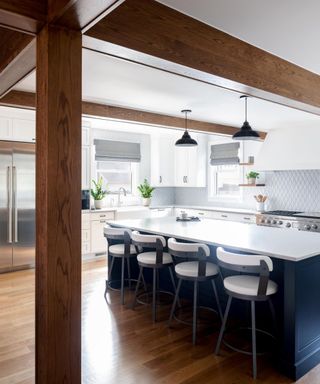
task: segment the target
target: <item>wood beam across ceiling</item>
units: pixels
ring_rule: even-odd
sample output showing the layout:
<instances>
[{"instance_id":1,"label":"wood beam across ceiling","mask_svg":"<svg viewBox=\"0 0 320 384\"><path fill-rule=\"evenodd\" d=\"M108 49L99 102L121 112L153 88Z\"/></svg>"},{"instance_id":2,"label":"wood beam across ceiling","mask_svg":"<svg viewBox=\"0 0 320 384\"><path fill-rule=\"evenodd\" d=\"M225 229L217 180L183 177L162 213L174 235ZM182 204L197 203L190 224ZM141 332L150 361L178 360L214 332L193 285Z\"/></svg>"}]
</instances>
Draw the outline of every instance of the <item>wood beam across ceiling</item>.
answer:
<instances>
[{"instance_id":1,"label":"wood beam across ceiling","mask_svg":"<svg viewBox=\"0 0 320 384\"><path fill-rule=\"evenodd\" d=\"M173 128L184 128L185 120L182 118L156 113L114 106L86 101L82 101L82 114L92 117L106 118L133 123L137 123L154 126ZM36 97L34 93L30 92L17 91L13 90L0 99L0 105L12 107L18 107L34 109ZM239 129L232 126L189 119L188 121L188 125L191 130L212 133L227 135L232 135ZM261 137L264 139L267 134L264 132L259 132Z\"/></svg>"},{"instance_id":2,"label":"wood beam across ceiling","mask_svg":"<svg viewBox=\"0 0 320 384\"><path fill-rule=\"evenodd\" d=\"M101 20L86 32L87 37L83 41L85 47L94 50L143 64L232 90L320 115L320 76L306 70L190 17L153 0L127 0L109 15Z\"/></svg>"},{"instance_id":3,"label":"wood beam across ceiling","mask_svg":"<svg viewBox=\"0 0 320 384\"><path fill-rule=\"evenodd\" d=\"M18 31L22 31L31 34L35 34L40 31L40 30L45 23L47 19L47 5L45 0L0 0L0 25L10 29L14 29Z\"/></svg>"}]
</instances>

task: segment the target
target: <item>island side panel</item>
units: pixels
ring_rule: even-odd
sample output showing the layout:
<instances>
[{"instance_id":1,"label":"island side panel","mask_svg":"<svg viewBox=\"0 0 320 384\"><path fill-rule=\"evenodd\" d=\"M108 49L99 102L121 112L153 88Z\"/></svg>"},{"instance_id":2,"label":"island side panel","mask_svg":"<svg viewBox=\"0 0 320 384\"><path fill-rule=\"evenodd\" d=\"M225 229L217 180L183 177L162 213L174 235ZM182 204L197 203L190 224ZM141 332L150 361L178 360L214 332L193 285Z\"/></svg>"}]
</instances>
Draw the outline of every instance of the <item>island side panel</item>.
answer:
<instances>
[{"instance_id":1,"label":"island side panel","mask_svg":"<svg viewBox=\"0 0 320 384\"><path fill-rule=\"evenodd\" d=\"M292 262L286 261L284 267L284 315L283 332L284 336L283 345L283 368L289 376L296 380L312 369L316 365L320 362L320 255L298 262Z\"/></svg>"}]
</instances>

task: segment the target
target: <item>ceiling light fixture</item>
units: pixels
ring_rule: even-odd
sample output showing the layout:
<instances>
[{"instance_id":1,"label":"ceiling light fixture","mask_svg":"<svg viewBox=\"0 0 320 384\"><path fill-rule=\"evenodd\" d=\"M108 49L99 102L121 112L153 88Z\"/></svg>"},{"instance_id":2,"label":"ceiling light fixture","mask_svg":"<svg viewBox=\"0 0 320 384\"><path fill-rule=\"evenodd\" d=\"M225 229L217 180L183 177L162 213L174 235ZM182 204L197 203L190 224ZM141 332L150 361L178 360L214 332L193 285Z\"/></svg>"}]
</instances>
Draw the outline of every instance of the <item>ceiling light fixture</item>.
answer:
<instances>
[{"instance_id":1,"label":"ceiling light fixture","mask_svg":"<svg viewBox=\"0 0 320 384\"><path fill-rule=\"evenodd\" d=\"M239 131L234 134L232 138L235 140L260 140L260 137L258 132L253 130L247 120L247 100L249 96L245 95L241 95L240 98L244 98L245 100L245 120L242 126Z\"/></svg>"},{"instance_id":2,"label":"ceiling light fixture","mask_svg":"<svg viewBox=\"0 0 320 384\"><path fill-rule=\"evenodd\" d=\"M180 111L185 114L185 130L183 135L180 139L176 141L175 145L177 146L186 147L196 146L198 145L196 140L192 139L187 129L187 125L188 113L190 113L193 111L189 110L185 109Z\"/></svg>"}]
</instances>

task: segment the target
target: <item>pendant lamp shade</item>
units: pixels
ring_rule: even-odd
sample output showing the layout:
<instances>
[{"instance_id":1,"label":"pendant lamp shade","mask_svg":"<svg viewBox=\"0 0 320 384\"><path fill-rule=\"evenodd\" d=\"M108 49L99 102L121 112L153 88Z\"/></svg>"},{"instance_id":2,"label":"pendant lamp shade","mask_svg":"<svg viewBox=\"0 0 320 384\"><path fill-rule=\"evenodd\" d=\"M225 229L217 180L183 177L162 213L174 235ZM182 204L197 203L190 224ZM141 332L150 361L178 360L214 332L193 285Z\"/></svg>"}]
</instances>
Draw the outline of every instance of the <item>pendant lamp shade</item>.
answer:
<instances>
[{"instance_id":1,"label":"pendant lamp shade","mask_svg":"<svg viewBox=\"0 0 320 384\"><path fill-rule=\"evenodd\" d=\"M247 100L248 96L244 95L240 96L240 98L245 98L245 120L242 126L239 131L234 134L232 138L235 140L260 140L260 137L258 132L253 130L247 120Z\"/></svg>"},{"instance_id":2,"label":"pendant lamp shade","mask_svg":"<svg viewBox=\"0 0 320 384\"><path fill-rule=\"evenodd\" d=\"M183 136L179 139L177 140L175 144L176 146L187 147L197 146L198 145L196 140L192 139L187 129L187 115L193 111L189 110L182 110L181 112L185 114L185 130Z\"/></svg>"}]
</instances>

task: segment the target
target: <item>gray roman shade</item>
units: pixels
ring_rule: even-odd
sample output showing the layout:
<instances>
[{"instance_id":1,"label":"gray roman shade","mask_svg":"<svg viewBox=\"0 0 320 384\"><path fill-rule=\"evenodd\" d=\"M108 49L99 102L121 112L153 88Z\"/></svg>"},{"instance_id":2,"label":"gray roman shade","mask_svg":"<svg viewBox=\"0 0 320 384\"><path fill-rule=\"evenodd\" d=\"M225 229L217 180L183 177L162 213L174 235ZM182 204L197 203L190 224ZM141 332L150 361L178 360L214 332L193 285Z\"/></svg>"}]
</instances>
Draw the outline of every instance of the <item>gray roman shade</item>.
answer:
<instances>
[{"instance_id":1,"label":"gray roman shade","mask_svg":"<svg viewBox=\"0 0 320 384\"><path fill-rule=\"evenodd\" d=\"M237 164L241 161L239 159L238 152L240 147L240 143L238 142L231 142L233 143L228 143L212 145L211 146L210 164L214 166L219 165Z\"/></svg>"},{"instance_id":2,"label":"gray roman shade","mask_svg":"<svg viewBox=\"0 0 320 384\"><path fill-rule=\"evenodd\" d=\"M108 140L96 139L94 140L95 150L95 159L98 161L119 161L136 162L140 162L141 158L140 143L126 142Z\"/></svg>"}]
</instances>

